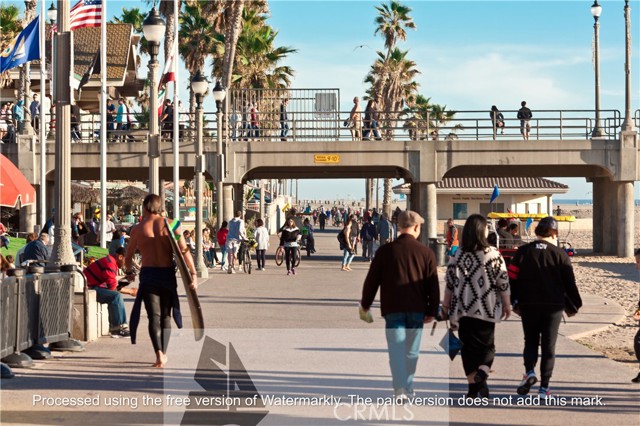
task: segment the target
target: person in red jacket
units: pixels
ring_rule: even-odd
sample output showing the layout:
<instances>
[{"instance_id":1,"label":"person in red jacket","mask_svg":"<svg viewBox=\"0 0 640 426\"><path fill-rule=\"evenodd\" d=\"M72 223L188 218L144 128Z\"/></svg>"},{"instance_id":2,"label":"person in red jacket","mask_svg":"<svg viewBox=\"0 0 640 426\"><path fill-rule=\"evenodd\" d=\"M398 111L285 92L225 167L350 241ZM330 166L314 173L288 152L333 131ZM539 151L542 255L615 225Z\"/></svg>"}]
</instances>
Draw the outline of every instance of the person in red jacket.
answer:
<instances>
[{"instance_id":1,"label":"person in red jacket","mask_svg":"<svg viewBox=\"0 0 640 426\"><path fill-rule=\"evenodd\" d=\"M111 336L115 338L130 337L122 295L123 294L128 294L135 297L137 293L137 288L118 288L118 280L117 282L118 269L123 267L126 250L123 246L116 250L114 255L110 254L94 262L84 269L84 274L87 280L87 286L91 289L96 291L96 298L98 302L108 304L110 331Z\"/></svg>"},{"instance_id":2,"label":"person in red jacket","mask_svg":"<svg viewBox=\"0 0 640 426\"><path fill-rule=\"evenodd\" d=\"M224 270L225 267L226 243L228 231L228 221L223 221L220 228L216 234L216 238L221 249L221 259L220 257L221 265L221 270Z\"/></svg>"}]
</instances>

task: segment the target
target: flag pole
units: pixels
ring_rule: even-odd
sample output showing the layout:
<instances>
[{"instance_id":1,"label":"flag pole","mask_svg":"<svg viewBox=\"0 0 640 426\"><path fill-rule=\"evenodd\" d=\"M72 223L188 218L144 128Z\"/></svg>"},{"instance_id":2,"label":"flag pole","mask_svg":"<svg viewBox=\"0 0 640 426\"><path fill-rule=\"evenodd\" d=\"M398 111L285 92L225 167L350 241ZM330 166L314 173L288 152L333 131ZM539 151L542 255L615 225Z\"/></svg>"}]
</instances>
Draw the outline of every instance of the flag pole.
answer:
<instances>
[{"instance_id":1,"label":"flag pole","mask_svg":"<svg viewBox=\"0 0 640 426\"><path fill-rule=\"evenodd\" d=\"M174 43L172 47L173 64L175 76L174 85L174 96L173 105L174 109L173 120L173 155L174 159L173 174L173 217L180 220L179 212L180 198L179 193L180 183L179 170L180 164L179 153L180 149L179 144L179 114L178 77L178 49L179 27L179 17L178 0L174 0Z\"/></svg>"},{"instance_id":2,"label":"flag pole","mask_svg":"<svg viewBox=\"0 0 640 426\"><path fill-rule=\"evenodd\" d=\"M40 9L39 36L40 40L39 44L40 52L40 109L38 116L40 151L40 184L39 201L38 205L39 209L39 222L43 227L47 219L46 198L46 115L50 111L45 111L44 104L46 93L46 60L45 37L45 19L46 13L45 6L45 0L41 0ZM53 84L51 79L50 84ZM53 37L51 41L53 44Z\"/></svg>"},{"instance_id":3,"label":"flag pole","mask_svg":"<svg viewBox=\"0 0 640 426\"><path fill-rule=\"evenodd\" d=\"M106 248L106 224L108 211L107 200L107 190L106 186L107 182L107 146L106 101L107 93L106 80L107 74L106 47L107 33L106 18L107 14L106 5L107 1L102 0L101 21L100 54L100 62L101 66L100 71L101 80L100 97L100 206L101 210L100 225L100 248Z\"/></svg>"}]
</instances>

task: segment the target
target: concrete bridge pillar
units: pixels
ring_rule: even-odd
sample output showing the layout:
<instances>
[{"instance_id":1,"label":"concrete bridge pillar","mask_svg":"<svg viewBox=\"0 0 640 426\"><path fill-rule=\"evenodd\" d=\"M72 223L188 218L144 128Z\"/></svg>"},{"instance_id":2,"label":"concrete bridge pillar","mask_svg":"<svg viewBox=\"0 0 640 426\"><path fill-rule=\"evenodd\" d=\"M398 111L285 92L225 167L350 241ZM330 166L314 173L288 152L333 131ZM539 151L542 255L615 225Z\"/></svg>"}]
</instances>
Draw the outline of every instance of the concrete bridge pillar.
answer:
<instances>
[{"instance_id":1,"label":"concrete bridge pillar","mask_svg":"<svg viewBox=\"0 0 640 426\"><path fill-rule=\"evenodd\" d=\"M425 220L420 238L421 242L428 246L428 238L437 238L437 204L436 183L414 182L411 185L411 190L410 201L411 199L410 209L419 213Z\"/></svg>"},{"instance_id":2,"label":"concrete bridge pillar","mask_svg":"<svg viewBox=\"0 0 640 426\"><path fill-rule=\"evenodd\" d=\"M617 211L618 215L617 226L617 255L620 257L633 257L634 247L635 220L634 213L634 182L615 182L617 185Z\"/></svg>"},{"instance_id":3,"label":"concrete bridge pillar","mask_svg":"<svg viewBox=\"0 0 640 426\"><path fill-rule=\"evenodd\" d=\"M592 178L593 192L592 190L593 199L592 230L593 251L596 253L602 253L604 245L604 212L606 208L605 198L606 184L606 178Z\"/></svg>"},{"instance_id":4,"label":"concrete bridge pillar","mask_svg":"<svg viewBox=\"0 0 640 426\"><path fill-rule=\"evenodd\" d=\"M243 211L243 217L244 215L244 184L233 184L233 213L239 210Z\"/></svg>"},{"instance_id":5,"label":"concrete bridge pillar","mask_svg":"<svg viewBox=\"0 0 640 426\"><path fill-rule=\"evenodd\" d=\"M223 220L226 220L227 222L234 217L233 190L233 184L223 184Z\"/></svg>"},{"instance_id":6,"label":"concrete bridge pillar","mask_svg":"<svg viewBox=\"0 0 640 426\"><path fill-rule=\"evenodd\" d=\"M618 199L617 182L613 182L605 178L603 201L604 199L604 205L602 209L603 221L602 225L603 235L603 253L609 255L614 255L617 253L618 207Z\"/></svg>"}]
</instances>

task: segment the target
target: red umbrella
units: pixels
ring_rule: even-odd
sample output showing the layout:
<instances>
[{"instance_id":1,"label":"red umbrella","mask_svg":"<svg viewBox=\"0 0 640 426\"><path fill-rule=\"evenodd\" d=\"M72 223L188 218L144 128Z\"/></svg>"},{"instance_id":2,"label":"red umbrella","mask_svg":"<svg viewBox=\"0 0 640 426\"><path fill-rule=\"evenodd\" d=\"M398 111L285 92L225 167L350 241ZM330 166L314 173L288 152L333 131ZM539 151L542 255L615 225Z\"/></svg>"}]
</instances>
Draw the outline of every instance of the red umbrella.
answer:
<instances>
[{"instance_id":1,"label":"red umbrella","mask_svg":"<svg viewBox=\"0 0 640 426\"><path fill-rule=\"evenodd\" d=\"M23 206L36 203L36 193L34 188L18 168L7 158L0 153L0 206L5 207L17 208Z\"/></svg>"}]
</instances>

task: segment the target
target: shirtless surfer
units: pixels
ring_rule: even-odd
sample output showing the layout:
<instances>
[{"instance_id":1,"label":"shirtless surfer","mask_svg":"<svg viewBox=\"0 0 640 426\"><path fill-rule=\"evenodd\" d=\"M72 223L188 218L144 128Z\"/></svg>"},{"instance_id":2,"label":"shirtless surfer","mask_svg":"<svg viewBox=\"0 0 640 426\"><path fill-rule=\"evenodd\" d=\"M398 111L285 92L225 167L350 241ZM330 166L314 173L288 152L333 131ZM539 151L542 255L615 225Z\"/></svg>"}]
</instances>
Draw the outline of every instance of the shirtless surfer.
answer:
<instances>
[{"instance_id":1,"label":"shirtless surfer","mask_svg":"<svg viewBox=\"0 0 640 426\"><path fill-rule=\"evenodd\" d=\"M161 199L158 195L150 194L145 197L143 204L143 218L141 222L132 228L125 259L125 268L128 280L135 278L132 270L133 256L137 249L142 256L138 293L131 313L130 326L132 344L136 343L136 332L140 317L141 307L143 301L149 320L149 332L156 356L156 361L152 367L163 368L167 361L166 353L169 341L172 315L178 327L182 329L182 320L177 290L177 283L173 258L173 252L168 238L170 234L165 226L164 219L161 214L163 209ZM190 252L183 239L179 239L178 244L193 278L192 288L197 289L197 279L195 265ZM176 229L176 235L181 235L181 229Z\"/></svg>"}]
</instances>

